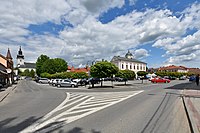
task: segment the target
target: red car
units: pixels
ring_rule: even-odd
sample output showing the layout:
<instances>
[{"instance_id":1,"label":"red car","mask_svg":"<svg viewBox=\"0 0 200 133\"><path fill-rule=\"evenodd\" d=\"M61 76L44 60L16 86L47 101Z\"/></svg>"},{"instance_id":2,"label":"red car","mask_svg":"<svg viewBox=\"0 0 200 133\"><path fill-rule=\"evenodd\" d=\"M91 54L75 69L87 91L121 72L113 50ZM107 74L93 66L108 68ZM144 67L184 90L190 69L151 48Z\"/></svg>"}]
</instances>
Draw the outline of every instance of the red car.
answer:
<instances>
[{"instance_id":1,"label":"red car","mask_svg":"<svg viewBox=\"0 0 200 133\"><path fill-rule=\"evenodd\" d=\"M171 81L169 79L161 78L155 78L151 79L151 82L154 83L169 83Z\"/></svg>"}]
</instances>

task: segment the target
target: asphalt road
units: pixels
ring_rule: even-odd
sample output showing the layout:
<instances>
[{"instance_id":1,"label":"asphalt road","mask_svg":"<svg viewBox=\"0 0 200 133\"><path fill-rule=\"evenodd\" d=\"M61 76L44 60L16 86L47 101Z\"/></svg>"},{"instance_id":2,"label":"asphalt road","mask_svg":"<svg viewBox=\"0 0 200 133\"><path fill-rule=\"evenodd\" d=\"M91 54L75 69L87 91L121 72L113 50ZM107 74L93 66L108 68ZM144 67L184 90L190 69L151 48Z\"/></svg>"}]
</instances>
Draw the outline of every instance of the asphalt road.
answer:
<instances>
[{"instance_id":1,"label":"asphalt road","mask_svg":"<svg viewBox=\"0 0 200 133\"><path fill-rule=\"evenodd\" d=\"M25 132L48 132L71 133L163 133L186 133L190 132L188 123L181 98L180 96L181 90L184 86L185 81L175 81L169 84L150 84L148 83L144 84L136 83L132 86L127 86L125 87L121 86L114 88L98 88L94 89L80 88L63 88L59 89L46 85L41 85L31 81L22 81L17 87L0 105L0 132L6 133Z\"/></svg>"}]
</instances>

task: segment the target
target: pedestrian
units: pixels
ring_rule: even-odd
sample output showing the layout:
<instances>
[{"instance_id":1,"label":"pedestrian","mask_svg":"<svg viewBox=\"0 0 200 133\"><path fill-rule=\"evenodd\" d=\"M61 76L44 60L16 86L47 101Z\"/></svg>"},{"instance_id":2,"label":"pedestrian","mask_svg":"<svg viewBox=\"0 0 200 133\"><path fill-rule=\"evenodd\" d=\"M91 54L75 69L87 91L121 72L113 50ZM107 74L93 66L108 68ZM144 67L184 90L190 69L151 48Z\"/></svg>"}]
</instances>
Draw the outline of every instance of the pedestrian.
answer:
<instances>
[{"instance_id":1,"label":"pedestrian","mask_svg":"<svg viewBox=\"0 0 200 133\"><path fill-rule=\"evenodd\" d=\"M196 77L196 83L198 87L199 85L199 74L197 74Z\"/></svg>"}]
</instances>

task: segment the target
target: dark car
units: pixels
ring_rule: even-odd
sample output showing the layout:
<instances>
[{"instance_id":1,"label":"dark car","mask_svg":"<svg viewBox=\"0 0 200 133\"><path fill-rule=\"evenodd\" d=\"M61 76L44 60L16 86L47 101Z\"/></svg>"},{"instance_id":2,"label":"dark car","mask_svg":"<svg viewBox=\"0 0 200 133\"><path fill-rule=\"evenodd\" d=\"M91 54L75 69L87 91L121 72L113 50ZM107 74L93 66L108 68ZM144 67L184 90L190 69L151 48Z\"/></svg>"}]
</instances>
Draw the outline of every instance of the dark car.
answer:
<instances>
[{"instance_id":1,"label":"dark car","mask_svg":"<svg viewBox=\"0 0 200 133\"><path fill-rule=\"evenodd\" d=\"M112 78L115 80L113 81L121 82L125 82L129 80L125 78L116 77Z\"/></svg>"},{"instance_id":2,"label":"dark car","mask_svg":"<svg viewBox=\"0 0 200 133\"><path fill-rule=\"evenodd\" d=\"M195 79L195 76L191 76L189 79L189 81L195 81L196 77Z\"/></svg>"},{"instance_id":3,"label":"dark car","mask_svg":"<svg viewBox=\"0 0 200 133\"><path fill-rule=\"evenodd\" d=\"M99 78L90 78L88 79L86 84L99 84L101 81L101 79Z\"/></svg>"}]
</instances>

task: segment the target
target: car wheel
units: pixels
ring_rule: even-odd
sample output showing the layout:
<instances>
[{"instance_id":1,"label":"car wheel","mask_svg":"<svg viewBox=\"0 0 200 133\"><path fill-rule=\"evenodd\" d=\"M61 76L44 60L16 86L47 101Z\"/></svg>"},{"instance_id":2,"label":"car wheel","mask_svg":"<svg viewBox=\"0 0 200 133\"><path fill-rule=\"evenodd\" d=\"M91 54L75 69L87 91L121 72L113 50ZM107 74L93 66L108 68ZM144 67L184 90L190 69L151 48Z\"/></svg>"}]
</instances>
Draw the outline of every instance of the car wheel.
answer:
<instances>
[{"instance_id":1,"label":"car wheel","mask_svg":"<svg viewBox=\"0 0 200 133\"><path fill-rule=\"evenodd\" d=\"M71 85L72 88L76 87L74 86L76 85Z\"/></svg>"},{"instance_id":2,"label":"car wheel","mask_svg":"<svg viewBox=\"0 0 200 133\"><path fill-rule=\"evenodd\" d=\"M60 83L59 85L58 83L57 87L61 87Z\"/></svg>"}]
</instances>

